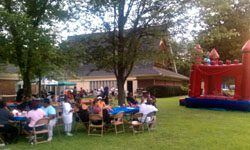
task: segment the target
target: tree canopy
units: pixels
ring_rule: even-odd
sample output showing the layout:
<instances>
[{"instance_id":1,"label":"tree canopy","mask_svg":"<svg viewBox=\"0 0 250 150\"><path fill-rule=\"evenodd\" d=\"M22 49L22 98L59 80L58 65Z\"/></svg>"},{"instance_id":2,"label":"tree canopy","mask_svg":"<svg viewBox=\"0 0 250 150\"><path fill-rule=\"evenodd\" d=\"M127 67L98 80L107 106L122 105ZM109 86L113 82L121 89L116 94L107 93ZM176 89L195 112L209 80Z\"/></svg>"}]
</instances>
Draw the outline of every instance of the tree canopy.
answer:
<instances>
[{"instance_id":1,"label":"tree canopy","mask_svg":"<svg viewBox=\"0 0 250 150\"><path fill-rule=\"evenodd\" d=\"M85 35L85 49L89 59L89 62L94 63L98 68L108 70L113 72L117 80L119 105L124 103L124 84L127 78L130 74L135 64L139 63L143 63L154 58L156 51L153 51L157 48L159 51L159 44L161 37L169 38L169 29L172 27L176 27L177 20L176 16L183 13L187 7L189 1L183 0L179 1L173 0L118 0L106 0L102 1L98 0L87 0L83 5L83 12L85 19L83 26L87 26L95 34Z\"/></svg>"},{"instance_id":2,"label":"tree canopy","mask_svg":"<svg viewBox=\"0 0 250 150\"><path fill-rule=\"evenodd\" d=\"M24 82L24 95L31 95L31 79L35 79L35 76L39 76L43 74L51 68L50 65L56 62L55 55L56 57L56 49L55 45L56 41L56 31L54 27L54 23L67 19L70 13L67 8L71 5L70 1L64 0L24 0L18 1L6 0L2 0L0 3L0 45L1 57L10 63L17 65L19 67L20 73Z\"/></svg>"},{"instance_id":3,"label":"tree canopy","mask_svg":"<svg viewBox=\"0 0 250 150\"><path fill-rule=\"evenodd\" d=\"M250 37L250 4L249 0L199 0L197 3L200 10L201 25L204 29L199 34L197 41L206 51L210 51L214 48L216 48L221 57L221 60L231 59L241 59L241 49L244 44Z\"/></svg>"}]
</instances>

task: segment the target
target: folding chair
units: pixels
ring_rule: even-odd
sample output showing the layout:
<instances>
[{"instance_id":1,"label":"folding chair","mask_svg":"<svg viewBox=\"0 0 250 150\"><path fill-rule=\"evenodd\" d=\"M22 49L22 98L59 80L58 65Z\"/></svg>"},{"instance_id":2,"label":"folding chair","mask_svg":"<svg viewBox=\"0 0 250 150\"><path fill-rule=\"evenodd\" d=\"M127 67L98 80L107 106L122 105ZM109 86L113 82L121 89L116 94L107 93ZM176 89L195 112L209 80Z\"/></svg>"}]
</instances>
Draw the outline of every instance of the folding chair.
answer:
<instances>
[{"instance_id":1,"label":"folding chair","mask_svg":"<svg viewBox=\"0 0 250 150\"><path fill-rule=\"evenodd\" d=\"M156 128L156 112L154 112L156 111L152 112L146 115L145 119L144 120L144 124L148 130L148 131L153 130Z\"/></svg>"},{"instance_id":2,"label":"folding chair","mask_svg":"<svg viewBox=\"0 0 250 150\"><path fill-rule=\"evenodd\" d=\"M89 117L89 122L88 131L88 135L98 135L103 136L104 127L104 123L103 118L101 115L97 114L90 114ZM101 130L100 134L97 134L91 133L91 129L101 129ZM99 124L96 123L101 123Z\"/></svg>"},{"instance_id":3,"label":"folding chair","mask_svg":"<svg viewBox=\"0 0 250 150\"><path fill-rule=\"evenodd\" d=\"M113 120L111 120L111 124L115 127L115 130L116 134L119 133L125 132L124 125L124 117L123 119L124 116L124 112L119 112L121 113L117 113L117 114L113 116ZM120 131L117 130L118 125L119 126L122 125L122 130Z\"/></svg>"},{"instance_id":4,"label":"folding chair","mask_svg":"<svg viewBox=\"0 0 250 150\"><path fill-rule=\"evenodd\" d=\"M0 147L3 146L5 146L5 141L3 139L3 134L4 133L0 132ZM4 128L4 125L0 125L0 128Z\"/></svg>"},{"instance_id":5,"label":"folding chair","mask_svg":"<svg viewBox=\"0 0 250 150\"><path fill-rule=\"evenodd\" d=\"M62 113L63 115L63 108L61 107L57 107L56 110L56 115L57 121L55 127L56 127L59 134L61 134L60 129L61 126L64 126L63 118Z\"/></svg>"},{"instance_id":6,"label":"folding chair","mask_svg":"<svg viewBox=\"0 0 250 150\"><path fill-rule=\"evenodd\" d=\"M34 139L31 142L32 145L34 141L34 145L35 144L41 143L48 142L47 139L38 141L38 139L42 139L42 137L37 136L40 135L46 135L44 134L48 135L49 129L48 131L49 118L43 118L39 120L38 120L33 128L31 132L31 137L32 135Z\"/></svg>"},{"instance_id":7,"label":"folding chair","mask_svg":"<svg viewBox=\"0 0 250 150\"><path fill-rule=\"evenodd\" d=\"M135 113L137 114L133 114L131 117L132 120L131 123L133 131L133 134L140 133L144 131L144 126L143 122L140 121L143 116L143 114L141 113Z\"/></svg>"}]
</instances>

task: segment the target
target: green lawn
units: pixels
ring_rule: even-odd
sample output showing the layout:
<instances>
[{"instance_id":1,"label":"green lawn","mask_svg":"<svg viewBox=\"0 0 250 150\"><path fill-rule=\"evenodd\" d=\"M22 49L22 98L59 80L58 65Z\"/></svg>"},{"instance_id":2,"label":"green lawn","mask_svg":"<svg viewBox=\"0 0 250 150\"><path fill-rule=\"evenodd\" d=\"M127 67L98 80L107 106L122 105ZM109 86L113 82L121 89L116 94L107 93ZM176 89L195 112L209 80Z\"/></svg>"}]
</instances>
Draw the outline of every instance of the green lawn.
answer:
<instances>
[{"instance_id":1,"label":"green lawn","mask_svg":"<svg viewBox=\"0 0 250 150\"><path fill-rule=\"evenodd\" d=\"M245 112L231 111L220 111L201 109L192 109L184 107L180 107L178 104L178 98L169 98L159 99L157 104L159 109L157 116L158 127L156 131L141 133L143 134L133 135L131 131L128 131L124 134L115 135L115 133L108 133L103 136L105 137L98 137L88 136L84 128L80 129L73 137L67 137L64 135L56 135L51 143L47 143L35 145L28 145L27 140L23 138L16 144L5 147L12 150L38 149L43 150L66 150L71 149L78 150L82 149L89 150L87 149L96 150L138 150L159 149L163 150L170 149L196 149L200 150L207 149L214 149L218 150L225 149L250 149L250 114Z\"/></svg>"}]
</instances>

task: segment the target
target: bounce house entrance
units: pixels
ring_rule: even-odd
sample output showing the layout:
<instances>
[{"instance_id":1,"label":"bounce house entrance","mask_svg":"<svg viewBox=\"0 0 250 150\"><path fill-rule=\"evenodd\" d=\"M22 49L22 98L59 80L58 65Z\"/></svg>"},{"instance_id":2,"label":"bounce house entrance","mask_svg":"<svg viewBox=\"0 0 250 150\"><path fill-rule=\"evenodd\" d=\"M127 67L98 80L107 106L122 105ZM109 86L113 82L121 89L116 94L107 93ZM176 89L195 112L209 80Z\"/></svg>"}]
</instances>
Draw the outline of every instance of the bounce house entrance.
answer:
<instances>
[{"instance_id":1,"label":"bounce house entrance","mask_svg":"<svg viewBox=\"0 0 250 150\"><path fill-rule=\"evenodd\" d=\"M234 97L235 93L235 79L231 77L226 77L222 79L221 90L222 93L221 93L223 96Z\"/></svg>"}]
</instances>

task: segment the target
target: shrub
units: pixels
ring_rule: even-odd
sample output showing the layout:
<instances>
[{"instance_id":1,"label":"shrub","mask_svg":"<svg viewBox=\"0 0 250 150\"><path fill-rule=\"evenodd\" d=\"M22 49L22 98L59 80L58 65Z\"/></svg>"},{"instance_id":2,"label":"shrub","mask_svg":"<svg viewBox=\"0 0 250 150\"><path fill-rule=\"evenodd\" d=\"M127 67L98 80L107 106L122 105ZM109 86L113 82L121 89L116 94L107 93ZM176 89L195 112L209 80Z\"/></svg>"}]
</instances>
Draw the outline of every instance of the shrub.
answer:
<instances>
[{"instance_id":1,"label":"shrub","mask_svg":"<svg viewBox=\"0 0 250 150\"><path fill-rule=\"evenodd\" d=\"M183 88L179 86L152 86L145 89L151 93L156 97L169 97L174 96L187 95L188 90L186 89L188 88Z\"/></svg>"}]
</instances>

